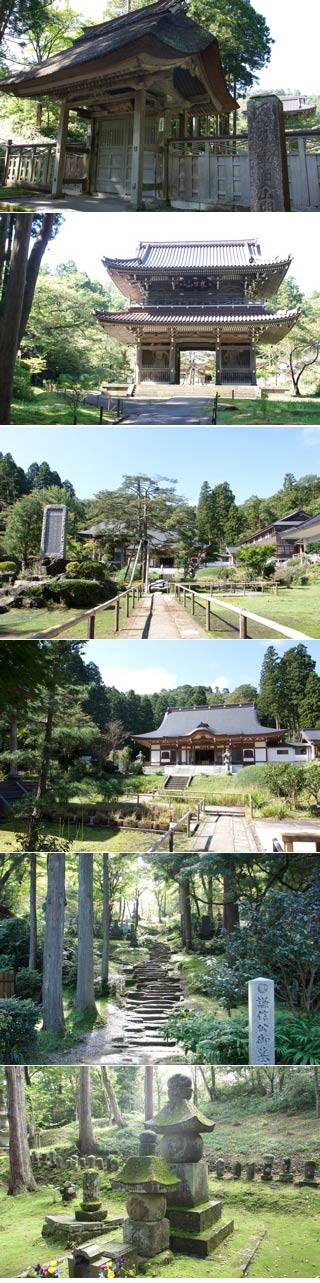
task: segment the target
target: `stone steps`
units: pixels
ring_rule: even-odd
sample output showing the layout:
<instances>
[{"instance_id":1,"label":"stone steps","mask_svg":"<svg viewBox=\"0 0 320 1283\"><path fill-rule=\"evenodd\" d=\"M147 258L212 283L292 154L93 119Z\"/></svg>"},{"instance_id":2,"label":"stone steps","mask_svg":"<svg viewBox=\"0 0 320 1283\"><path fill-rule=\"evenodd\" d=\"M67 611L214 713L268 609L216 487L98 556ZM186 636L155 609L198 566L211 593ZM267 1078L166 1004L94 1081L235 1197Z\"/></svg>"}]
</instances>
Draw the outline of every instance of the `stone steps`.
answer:
<instances>
[{"instance_id":1,"label":"stone steps","mask_svg":"<svg viewBox=\"0 0 320 1283\"><path fill-rule=\"evenodd\" d=\"M176 1043L174 1039L165 1040L162 1031L169 1016L179 1007L183 994L180 977L174 972L170 947L155 943L150 946L150 957L144 962L137 964L130 973L130 987L126 990L124 1004L124 1032L112 1038L108 1051L111 1055L128 1053L141 1050L176 1049Z\"/></svg>"}]
</instances>

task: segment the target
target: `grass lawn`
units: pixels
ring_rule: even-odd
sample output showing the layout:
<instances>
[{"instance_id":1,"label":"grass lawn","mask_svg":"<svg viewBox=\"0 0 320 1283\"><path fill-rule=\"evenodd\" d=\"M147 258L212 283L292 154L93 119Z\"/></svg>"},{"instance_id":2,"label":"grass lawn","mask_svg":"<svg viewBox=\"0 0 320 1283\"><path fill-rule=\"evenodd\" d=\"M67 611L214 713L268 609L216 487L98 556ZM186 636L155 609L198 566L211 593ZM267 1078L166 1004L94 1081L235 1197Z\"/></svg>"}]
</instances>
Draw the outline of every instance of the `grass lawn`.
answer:
<instances>
[{"instance_id":1,"label":"grass lawn","mask_svg":"<svg viewBox=\"0 0 320 1283\"><path fill-rule=\"evenodd\" d=\"M73 409L70 403L62 394L45 391L39 388L33 388L33 400L25 402L13 400L11 411L11 424L29 424L33 425L39 423L54 424L73 424ZM78 406L77 414L78 424L99 424L99 408L87 406ZM104 422L115 422L114 411L108 413L105 409L104 414Z\"/></svg>"},{"instance_id":2,"label":"grass lawn","mask_svg":"<svg viewBox=\"0 0 320 1283\"><path fill-rule=\"evenodd\" d=\"M66 824L62 827L48 823L42 837L44 841L48 838L60 838L65 844L65 849L71 853L84 850L93 852L106 851L112 854L146 852L159 835L138 830L122 829L117 830L100 826L98 830L90 826L70 826ZM6 853L17 851L20 847L25 828L13 820L9 823L6 817L5 824L0 826L1 842L1 852Z\"/></svg>"},{"instance_id":3,"label":"grass lawn","mask_svg":"<svg viewBox=\"0 0 320 1283\"><path fill-rule=\"evenodd\" d=\"M76 607L67 609L62 607L44 608L21 608L10 609L6 614L0 615L0 639L16 636L23 637L33 637L57 625L65 623L81 613L81 609ZM114 637L114 605L96 615L95 630L95 638ZM87 635L88 621L84 620L65 633L66 639L85 639ZM125 603L124 598L120 605L120 627L124 625L126 617L125 610Z\"/></svg>"},{"instance_id":4,"label":"grass lawn","mask_svg":"<svg viewBox=\"0 0 320 1283\"><path fill-rule=\"evenodd\" d=\"M313 583L288 589L279 587L276 594L273 590L258 592L248 592L242 593L239 585L239 595L234 594L230 595L230 605L246 608L263 617L275 621L275 629L266 629L264 625L248 620L247 627L248 635L250 639L281 637L276 624L282 624L308 634L312 637L318 637L320 626L320 583ZM228 592L218 588L213 595L227 604L221 608L212 604L211 611L211 630L207 637L239 640L239 630L238 617L228 607ZM195 618L203 627L205 622L205 606L195 601ZM190 603L187 598L187 607L190 614ZM207 571L207 582L209 577Z\"/></svg>"},{"instance_id":5,"label":"grass lawn","mask_svg":"<svg viewBox=\"0 0 320 1283\"><path fill-rule=\"evenodd\" d=\"M237 400L226 403L219 400L217 419L218 426L227 425L237 426L237 424L254 425L263 425L267 424L283 426L287 424L319 424L320 410L320 399L313 397L308 399L298 398L290 400L284 399L278 400L268 400L266 405L260 400Z\"/></svg>"},{"instance_id":6,"label":"grass lawn","mask_svg":"<svg viewBox=\"0 0 320 1283\"><path fill-rule=\"evenodd\" d=\"M216 1179L210 1179L210 1197L222 1199L222 1221L234 1219L234 1231L217 1250L212 1257L202 1261L195 1257L176 1255L171 1263L165 1266L149 1266L148 1273L158 1277L227 1277L242 1278L243 1266L260 1237L265 1232L248 1272L248 1277L318 1277L320 1237L319 1215L319 1194L307 1189L263 1185L257 1180L249 1185L230 1180L218 1183ZM8 1198L5 1189L1 1189L0 1198L2 1277L16 1277L29 1266L61 1258L61 1278L68 1278L66 1245L43 1238L41 1232L46 1215L74 1211L74 1203L67 1209L63 1208L58 1188L61 1180L61 1172L57 1172L57 1185L39 1186L36 1192L23 1194L16 1199ZM109 1214L125 1214L125 1196L106 1189L106 1181L102 1180L103 1202L108 1206ZM122 1233L120 1227L115 1237L122 1243ZM72 1178L79 1176L72 1170Z\"/></svg>"}]
</instances>

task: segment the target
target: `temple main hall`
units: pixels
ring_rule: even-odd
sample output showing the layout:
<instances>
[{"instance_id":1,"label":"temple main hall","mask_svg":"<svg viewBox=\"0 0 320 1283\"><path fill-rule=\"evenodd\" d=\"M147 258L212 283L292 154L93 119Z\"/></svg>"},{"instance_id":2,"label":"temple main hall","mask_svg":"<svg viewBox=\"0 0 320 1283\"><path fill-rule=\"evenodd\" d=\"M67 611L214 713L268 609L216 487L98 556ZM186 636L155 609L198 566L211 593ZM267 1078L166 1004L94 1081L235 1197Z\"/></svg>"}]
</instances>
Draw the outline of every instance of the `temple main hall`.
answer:
<instances>
[{"instance_id":1,"label":"temple main hall","mask_svg":"<svg viewBox=\"0 0 320 1283\"><path fill-rule=\"evenodd\" d=\"M181 378L181 365L184 353L214 353L213 374L203 376L217 385L256 385L256 351L258 345L275 344L285 337L298 320L299 308L277 310L274 297L286 275L292 257L267 259L263 255L258 240L243 240L191 242L140 242L136 256L128 259L103 258L109 276L129 303L120 311L95 311L96 318L109 335L125 344L133 344L136 349L135 382L180 384Z\"/></svg>"}]
</instances>

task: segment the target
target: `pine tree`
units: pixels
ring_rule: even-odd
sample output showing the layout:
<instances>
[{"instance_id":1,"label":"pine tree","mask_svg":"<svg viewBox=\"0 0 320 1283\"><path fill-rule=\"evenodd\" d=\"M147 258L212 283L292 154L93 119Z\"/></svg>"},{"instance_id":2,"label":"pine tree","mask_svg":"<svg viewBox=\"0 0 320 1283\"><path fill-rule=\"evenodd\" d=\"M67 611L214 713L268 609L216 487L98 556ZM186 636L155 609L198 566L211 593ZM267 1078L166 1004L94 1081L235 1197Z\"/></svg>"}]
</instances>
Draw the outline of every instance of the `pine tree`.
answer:
<instances>
[{"instance_id":1,"label":"pine tree","mask_svg":"<svg viewBox=\"0 0 320 1283\"><path fill-rule=\"evenodd\" d=\"M279 725L279 720L281 701L281 674L279 657L274 647L270 646L266 650L260 673L260 684L258 702L258 710L261 723L266 726Z\"/></svg>"}]
</instances>

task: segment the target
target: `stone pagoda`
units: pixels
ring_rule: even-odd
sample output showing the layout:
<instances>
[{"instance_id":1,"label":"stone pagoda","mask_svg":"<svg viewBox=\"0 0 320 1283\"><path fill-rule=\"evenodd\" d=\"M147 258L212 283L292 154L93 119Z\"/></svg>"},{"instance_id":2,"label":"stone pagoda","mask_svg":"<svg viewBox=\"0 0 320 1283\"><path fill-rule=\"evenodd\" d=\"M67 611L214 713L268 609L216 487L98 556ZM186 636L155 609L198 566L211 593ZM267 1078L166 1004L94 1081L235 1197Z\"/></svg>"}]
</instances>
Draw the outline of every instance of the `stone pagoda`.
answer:
<instances>
[{"instance_id":1,"label":"stone pagoda","mask_svg":"<svg viewBox=\"0 0 320 1283\"><path fill-rule=\"evenodd\" d=\"M82 1178L83 1186L83 1195L81 1205L75 1209L74 1216L60 1215L46 1215L42 1233L47 1238L65 1240L67 1244L84 1242L87 1238L89 1232L94 1236L110 1233L122 1225L122 1217L116 1216L109 1217L107 1208L103 1208L100 1193L100 1174L98 1168L90 1166L84 1169Z\"/></svg>"},{"instance_id":2,"label":"stone pagoda","mask_svg":"<svg viewBox=\"0 0 320 1283\"><path fill-rule=\"evenodd\" d=\"M179 1179L179 1184L169 1189L167 1197L167 1213L170 1224L170 1247L176 1252L204 1258L210 1255L223 1239L233 1231L233 1221L219 1224L221 1215L221 1201L209 1197L207 1164L203 1156L203 1142L202 1135L213 1131L214 1123L202 1114L192 1101L192 1084L189 1077L182 1073L174 1073L168 1081L168 1102L152 1120L145 1125L161 1135L160 1154L170 1167L170 1171Z\"/></svg>"},{"instance_id":3,"label":"stone pagoda","mask_svg":"<svg viewBox=\"0 0 320 1283\"><path fill-rule=\"evenodd\" d=\"M190 351L215 354L212 382L218 386L256 385L256 347L262 344L273 345L284 338L298 319L299 309L276 309L272 300L284 279L291 262L291 257L269 259L263 256L258 240L199 242L140 242L135 257L124 259L107 257L103 260L110 277L128 301L120 311L95 311L96 319L108 334L122 343L136 345L135 383L166 383L179 385L182 353Z\"/></svg>"}]
</instances>

